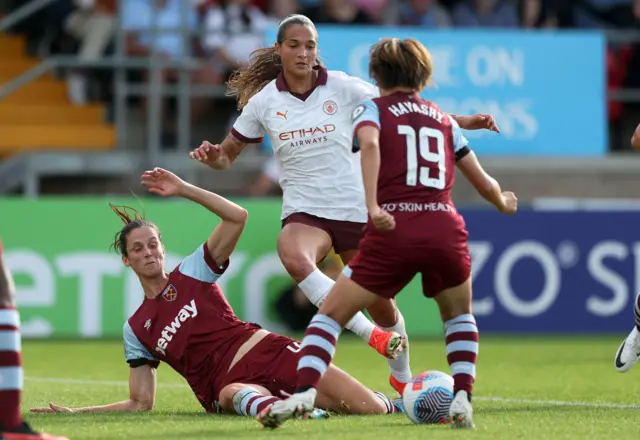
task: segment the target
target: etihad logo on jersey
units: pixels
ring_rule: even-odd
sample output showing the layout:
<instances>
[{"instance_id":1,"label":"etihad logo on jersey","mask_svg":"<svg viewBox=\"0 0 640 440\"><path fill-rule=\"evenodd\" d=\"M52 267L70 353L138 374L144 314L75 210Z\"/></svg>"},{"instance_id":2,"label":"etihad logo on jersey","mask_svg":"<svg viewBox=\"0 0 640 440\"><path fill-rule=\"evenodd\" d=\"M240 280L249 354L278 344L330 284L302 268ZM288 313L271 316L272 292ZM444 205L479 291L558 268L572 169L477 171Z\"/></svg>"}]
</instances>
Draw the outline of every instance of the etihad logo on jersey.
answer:
<instances>
[{"instance_id":1,"label":"etihad logo on jersey","mask_svg":"<svg viewBox=\"0 0 640 440\"><path fill-rule=\"evenodd\" d=\"M279 139L282 141L292 141L291 146L298 146L309 145L328 141L327 133L328 134L336 130L336 126L332 124L325 124L325 125L283 132L279 134Z\"/></svg>"},{"instance_id":2,"label":"etihad logo on jersey","mask_svg":"<svg viewBox=\"0 0 640 440\"><path fill-rule=\"evenodd\" d=\"M166 351L170 342L176 334L178 330L182 327L183 323L189 319L194 318L198 315L195 300L191 300L190 304L183 306L172 322L162 330L161 337L157 341L157 345L154 351L158 352L164 356L166 356Z\"/></svg>"}]
</instances>

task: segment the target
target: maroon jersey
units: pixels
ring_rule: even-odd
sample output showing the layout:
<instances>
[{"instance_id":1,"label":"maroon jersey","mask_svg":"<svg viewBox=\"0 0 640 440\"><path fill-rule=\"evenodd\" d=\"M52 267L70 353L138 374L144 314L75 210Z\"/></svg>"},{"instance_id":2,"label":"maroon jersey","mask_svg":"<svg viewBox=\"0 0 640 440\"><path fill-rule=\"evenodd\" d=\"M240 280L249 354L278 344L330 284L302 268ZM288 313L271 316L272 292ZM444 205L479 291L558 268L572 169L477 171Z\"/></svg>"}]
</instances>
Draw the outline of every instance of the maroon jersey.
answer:
<instances>
[{"instance_id":1,"label":"maroon jersey","mask_svg":"<svg viewBox=\"0 0 640 440\"><path fill-rule=\"evenodd\" d=\"M449 228L464 229L462 218L458 215L451 200L451 190L454 184L456 161L470 151L467 142L455 120L441 110L432 102L421 99L417 94L397 93L364 101L353 111L354 137L362 126L372 125L380 129L380 165L377 194L380 206L394 215L398 226L395 233L386 233L387 236L407 235L409 229L419 228L423 237L438 235ZM369 223L366 235L378 233ZM357 137L354 141L354 150L358 150ZM417 232L411 234L414 238L418 236ZM440 226L434 227L432 220Z\"/></svg>"},{"instance_id":2,"label":"maroon jersey","mask_svg":"<svg viewBox=\"0 0 640 440\"><path fill-rule=\"evenodd\" d=\"M418 95L403 93L363 101L353 112L354 133L367 124L380 130L380 165L377 192L379 205L392 214L397 225L392 231L380 231L369 222L357 253L345 268L343 274L362 287L386 298L393 298L419 273L422 278L423 294L432 297L447 289L461 284L470 277L470 260L467 242L468 236L462 216L458 214L451 200L451 189L454 183L456 161L470 151L457 123L433 103L422 99ZM358 150L357 137L354 141L354 151Z\"/></svg>"},{"instance_id":3,"label":"maroon jersey","mask_svg":"<svg viewBox=\"0 0 640 440\"><path fill-rule=\"evenodd\" d=\"M125 357L132 368L145 364L156 367L159 361L166 362L186 380L200 402L207 411L215 411L218 385L223 382L232 359L240 346L250 338L260 327L255 324L245 323L238 318L215 282L224 272L228 264L218 267L210 255L206 243L185 259L170 274L167 284L162 293L154 299L145 298L142 304L124 325Z\"/></svg>"}]
</instances>

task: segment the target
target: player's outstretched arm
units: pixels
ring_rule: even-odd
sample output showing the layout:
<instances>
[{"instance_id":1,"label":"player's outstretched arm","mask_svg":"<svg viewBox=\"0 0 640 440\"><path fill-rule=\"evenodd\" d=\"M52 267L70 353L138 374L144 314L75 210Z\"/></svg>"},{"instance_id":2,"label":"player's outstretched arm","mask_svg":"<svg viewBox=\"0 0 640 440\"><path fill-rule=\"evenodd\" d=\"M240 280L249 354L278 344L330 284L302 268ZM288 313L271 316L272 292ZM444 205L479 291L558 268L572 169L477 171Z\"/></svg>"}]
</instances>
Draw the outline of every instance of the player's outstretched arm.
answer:
<instances>
[{"instance_id":1,"label":"player's outstretched arm","mask_svg":"<svg viewBox=\"0 0 640 440\"><path fill-rule=\"evenodd\" d=\"M207 241L207 246L210 254L214 261L220 266L225 264L235 248L246 224L248 218L248 214L246 210L240 206L216 194L192 185L188 185L185 190L183 197L195 202L206 208L221 219L220 223L214 230Z\"/></svg>"},{"instance_id":2,"label":"player's outstretched arm","mask_svg":"<svg viewBox=\"0 0 640 440\"><path fill-rule=\"evenodd\" d=\"M512 214L516 212L517 208L517 199L514 193L510 192L502 192L499 183L484 170L478 160L474 152L472 150L457 162L457 166L463 174L475 188L482 197L494 205L501 212L507 214Z\"/></svg>"},{"instance_id":3,"label":"player's outstretched arm","mask_svg":"<svg viewBox=\"0 0 640 440\"><path fill-rule=\"evenodd\" d=\"M229 134L222 144L212 144L207 141L203 141L201 145L190 153L190 158L194 159L214 169L223 170L228 169L242 151L248 144L239 139L232 134Z\"/></svg>"},{"instance_id":4,"label":"player's outstretched arm","mask_svg":"<svg viewBox=\"0 0 640 440\"><path fill-rule=\"evenodd\" d=\"M183 197L199 204L218 216L222 221L214 230L207 242L209 252L216 263L221 266L226 262L236 246L246 223L248 216L247 211L238 205L218 195L188 183L169 171L159 168L155 168L150 171L146 171L142 176L142 185L148 188L150 192L166 197L171 196Z\"/></svg>"},{"instance_id":5,"label":"player's outstretched arm","mask_svg":"<svg viewBox=\"0 0 640 440\"><path fill-rule=\"evenodd\" d=\"M146 365L135 368L130 368L129 386L130 390L130 395L128 400L110 404L98 406L71 408L60 406L49 401L49 408L33 408L29 411L38 413L45 412L62 412L67 413L90 412L146 412L150 411L154 408L156 389L156 369Z\"/></svg>"},{"instance_id":6,"label":"player's outstretched arm","mask_svg":"<svg viewBox=\"0 0 640 440\"><path fill-rule=\"evenodd\" d=\"M451 114L449 115L455 120L462 129L469 130L478 130L485 129L499 133L501 133L492 115L486 114L476 114L468 116L462 116Z\"/></svg>"}]
</instances>

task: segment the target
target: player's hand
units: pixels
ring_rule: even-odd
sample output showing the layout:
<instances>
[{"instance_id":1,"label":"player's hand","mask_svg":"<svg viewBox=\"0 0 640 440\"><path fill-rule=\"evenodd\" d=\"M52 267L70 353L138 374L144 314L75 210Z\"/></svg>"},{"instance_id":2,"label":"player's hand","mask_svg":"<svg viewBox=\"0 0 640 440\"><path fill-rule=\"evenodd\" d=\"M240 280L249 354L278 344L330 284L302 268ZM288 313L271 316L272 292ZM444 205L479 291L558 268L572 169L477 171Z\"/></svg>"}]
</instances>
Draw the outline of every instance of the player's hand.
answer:
<instances>
[{"instance_id":1,"label":"player's hand","mask_svg":"<svg viewBox=\"0 0 640 440\"><path fill-rule=\"evenodd\" d=\"M507 191L502 193L503 199L504 204L501 210L502 213L510 215L514 214L517 210L518 206L518 200L516 196L513 192Z\"/></svg>"},{"instance_id":2,"label":"player's hand","mask_svg":"<svg viewBox=\"0 0 640 440\"><path fill-rule=\"evenodd\" d=\"M152 170L144 172L141 177L141 184L148 188L149 192L165 197L168 197L180 195L186 184L183 180L171 172L157 167Z\"/></svg>"},{"instance_id":3,"label":"player's hand","mask_svg":"<svg viewBox=\"0 0 640 440\"><path fill-rule=\"evenodd\" d=\"M462 129L471 130L477 130L486 129L500 134L500 130L497 125L493 116L488 114L475 114L475 115L460 117L458 123Z\"/></svg>"},{"instance_id":4,"label":"player's hand","mask_svg":"<svg viewBox=\"0 0 640 440\"><path fill-rule=\"evenodd\" d=\"M208 166L210 166L214 163L220 158L222 154L222 150L219 144L214 145L207 141L203 141L200 146L189 153L190 158L194 159Z\"/></svg>"},{"instance_id":5,"label":"player's hand","mask_svg":"<svg viewBox=\"0 0 640 440\"><path fill-rule=\"evenodd\" d=\"M52 402L49 402L49 408L32 408L31 407L30 412L39 413L50 413L54 412L65 413L70 413L74 412L73 409L61 406L56 405Z\"/></svg>"},{"instance_id":6,"label":"player's hand","mask_svg":"<svg viewBox=\"0 0 640 440\"><path fill-rule=\"evenodd\" d=\"M378 229L385 231L394 229L396 225L394 217L389 213L381 208L380 206L376 206L375 208L369 211L369 214L375 227Z\"/></svg>"}]
</instances>

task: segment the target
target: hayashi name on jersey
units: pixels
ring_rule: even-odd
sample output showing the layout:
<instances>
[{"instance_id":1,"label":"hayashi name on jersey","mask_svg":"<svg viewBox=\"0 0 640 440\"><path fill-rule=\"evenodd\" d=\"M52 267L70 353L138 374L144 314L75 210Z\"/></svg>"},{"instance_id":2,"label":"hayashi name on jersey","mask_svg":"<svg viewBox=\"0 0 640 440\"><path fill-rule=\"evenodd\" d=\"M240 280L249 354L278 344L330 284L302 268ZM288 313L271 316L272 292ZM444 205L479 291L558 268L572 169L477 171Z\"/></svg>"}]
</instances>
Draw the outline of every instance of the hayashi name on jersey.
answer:
<instances>
[{"instance_id":1,"label":"hayashi name on jersey","mask_svg":"<svg viewBox=\"0 0 640 440\"><path fill-rule=\"evenodd\" d=\"M415 102L409 101L399 102L395 104L388 106L388 110L396 117L400 117L402 115L410 113L419 113L432 118L436 120L438 123L442 123L445 114L438 109L428 105L424 104L419 104Z\"/></svg>"},{"instance_id":2,"label":"hayashi name on jersey","mask_svg":"<svg viewBox=\"0 0 640 440\"><path fill-rule=\"evenodd\" d=\"M381 208L388 212L420 212L439 211L457 213L455 208L452 204L437 202L421 203L413 202L401 202L397 203L382 203Z\"/></svg>"}]
</instances>

